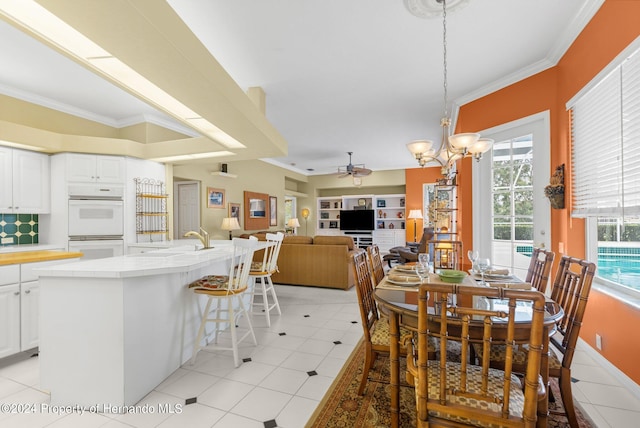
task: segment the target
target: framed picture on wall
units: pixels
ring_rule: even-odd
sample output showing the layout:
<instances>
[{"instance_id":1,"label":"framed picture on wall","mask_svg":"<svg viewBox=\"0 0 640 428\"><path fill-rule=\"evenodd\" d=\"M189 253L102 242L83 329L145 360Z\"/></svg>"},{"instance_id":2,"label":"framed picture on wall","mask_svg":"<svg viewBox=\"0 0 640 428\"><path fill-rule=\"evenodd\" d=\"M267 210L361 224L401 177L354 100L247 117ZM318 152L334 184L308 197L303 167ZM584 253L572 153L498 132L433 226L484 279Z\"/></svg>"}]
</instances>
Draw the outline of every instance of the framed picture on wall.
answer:
<instances>
[{"instance_id":1,"label":"framed picture on wall","mask_svg":"<svg viewBox=\"0 0 640 428\"><path fill-rule=\"evenodd\" d=\"M277 197L271 196L269 198L269 213L270 217L269 224L271 226L277 226Z\"/></svg>"},{"instance_id":2,"label":"framed picture on wall","mask_svg":"<svg viewBox=\"0 0 640 428\"><path fill-rule=\"evenodd\" d=\"M242 227L241 219L240 214L240 210L241 204L237 203L229 203L228 206L228 216L231 217L236 218L241 226Z\"/></svg>"},{"instance_id":3,"label":"framed picture on wall","mask_svg":"<svg viewBox=\"0 0 640 428\"><path fill-rule=\"evenodd\" d=\"M225 202L225 193L224 189L222 189L207 187L207 208L224 208Z\"/></svg>"}]
</instances>

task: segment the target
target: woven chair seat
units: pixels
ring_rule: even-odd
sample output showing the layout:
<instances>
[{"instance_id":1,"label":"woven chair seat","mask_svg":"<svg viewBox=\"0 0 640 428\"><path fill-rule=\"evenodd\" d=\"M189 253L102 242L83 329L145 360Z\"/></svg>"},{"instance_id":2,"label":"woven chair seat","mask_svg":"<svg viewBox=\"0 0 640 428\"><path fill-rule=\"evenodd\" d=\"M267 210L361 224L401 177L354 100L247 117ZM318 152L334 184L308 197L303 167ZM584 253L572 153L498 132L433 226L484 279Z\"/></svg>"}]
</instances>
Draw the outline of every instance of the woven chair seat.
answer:
<instances>
[{"instance_id":1,"label":"woven chair seat","mask_svg":"<svg viewBox=\"0 0 640 428\"><path fill-rule=\"evenodd\" d=\"M513 358L514 370L518 365L523 372L526 367L527 361L527 355L529 351L529 347L526 344L522 345L515 345L513 349ZM490 361L502 363L506 360L506 345L492 345L490 353ZM561 370L562 364L560 360L554 352L549 352L549 357L548 362L550 371L554 370L557 371ZM482 346L473 344L478 359L482 359L483 354L483 350Z\"/></svg>"},{"instance_id":2,"label":"woven chair seat","mask_svg":"<svg viewBox=\"0 0 640 428\"><path fill-rule=\"evenodd\" d=\"M388 348L390 346L389 333L389 324L387 318L383 318L375 322L371 336L371 341L372 345L377 346L383 346ZM400 338L413 334L410 331L400 326Z\"/></svg>"},{"instance_id":3,"label":"woven chair seat","mask_svg":"<svg viewBox=\"0 0 640 428\"><path fill-rule=\"evenodd\" d=\"M517 376L511 374L509 410L510 415L518 418L522 416L524 405L524 395L520 381ZM471 407L486 411L494 411L498 416L501 412L501 405L483 400L467 397L447 395L447 399L453 404L467 407ZM440 380L439 361L430 360L428 363L429 399L438 399L439 384ZM482 366L467 365L467 392L480 394L482 381ZM489 369L488 393L493 396L502 394L504 380L504 372L496 369ZM478 427L498 427L498 425L430 410L430 415ZM461 367L460 363L446 362L447 388L457 388L460 383ZM414 376L416 392L418 388L418 376Z\"/></svg>"},{"instance_id":4,"label":"woven chair seat","mask_svg":"<svg viewBox=\"0 0 640 428\"><path fill-rule=\"evenodd\" d=\"M229 295L240 294L246 290L246 286L235 289L229 289L229 275L207 275L189 284L188 288L192 288L195 292L199 294L222 295Z\"/></svg>"}]
</instances>

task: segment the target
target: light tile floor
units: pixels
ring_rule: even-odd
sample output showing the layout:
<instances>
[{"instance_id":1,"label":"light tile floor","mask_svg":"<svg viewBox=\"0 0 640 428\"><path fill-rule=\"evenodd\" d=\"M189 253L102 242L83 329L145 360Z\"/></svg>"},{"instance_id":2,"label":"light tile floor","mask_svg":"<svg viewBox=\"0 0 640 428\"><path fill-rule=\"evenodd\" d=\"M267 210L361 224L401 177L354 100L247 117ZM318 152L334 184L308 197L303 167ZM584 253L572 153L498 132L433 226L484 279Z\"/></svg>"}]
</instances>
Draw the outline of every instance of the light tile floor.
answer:
<instances>
[{"instance_id":1,"label":"light tile floor","mask_svg":"<svg viewBox=\"0 0 640 428\"><path fill-rule=\"evenodd\" d=\"M245 342L241 346L241 357L252 359L235 369L229 352L200 352L194 365L186 364L159 385L138 404L139 412L123 414L103 413L69 413L61 409L48 409L49 395L39 389L39 371L38 358L25 355L0 360L0 404L10 404L13 411L22 410L19 414L0 410L0 426L4 428L17 427L23 428L126 427L181 427L248 428L274 427L303 428L362 335L355 289L347 291L306 287L276 286L283 314L272 318L272 325L267 329L264 317L254 315L253 319L259 343L257 348ZM636 397L579 347L574 360L573 371L579 382L574 384L575 397L599 427L636 427L640 418L640 400ZM186 401L195 397L195 403L186 405Z\"/></svg>"}]
</instances>

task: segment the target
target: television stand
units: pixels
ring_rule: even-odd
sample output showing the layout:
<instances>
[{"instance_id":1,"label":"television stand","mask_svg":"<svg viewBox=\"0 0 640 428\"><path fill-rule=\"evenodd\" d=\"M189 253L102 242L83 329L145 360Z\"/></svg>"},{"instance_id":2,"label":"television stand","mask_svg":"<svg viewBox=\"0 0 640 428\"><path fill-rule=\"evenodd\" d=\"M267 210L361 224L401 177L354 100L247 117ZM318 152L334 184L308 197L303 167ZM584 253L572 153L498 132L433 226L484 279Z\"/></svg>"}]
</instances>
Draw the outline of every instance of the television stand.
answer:
<instances>
[{"instance_id":1,"label":"television stand","mask_svg":"<svg viewBox=\"0 0 640 428\"><path fill-rule=\"evenodd\" d=\"M353 237L354 242L356 247L359 248L365 249L373 243L373 238L372 231L343 231L344 235Z\"/></svg>"}]
</instances>

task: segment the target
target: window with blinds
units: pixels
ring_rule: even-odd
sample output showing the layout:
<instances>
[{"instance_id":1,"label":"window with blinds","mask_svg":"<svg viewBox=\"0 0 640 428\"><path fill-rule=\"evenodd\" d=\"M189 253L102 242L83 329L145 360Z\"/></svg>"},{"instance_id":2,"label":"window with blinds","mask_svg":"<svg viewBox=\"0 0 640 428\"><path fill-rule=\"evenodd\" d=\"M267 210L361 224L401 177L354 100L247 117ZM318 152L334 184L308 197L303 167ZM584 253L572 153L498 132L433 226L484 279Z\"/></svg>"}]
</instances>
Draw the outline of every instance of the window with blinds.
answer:
<instances>
[{"instance_id":1,"label":"window with blinds","mask_svg":"<svg viewBox=\"0 0 640 428\"><path fill-rule=\"evenodd\" d=\"M578 217L593 217L602 216L621 217L640 214L640 54L636 51L575 101L571 106L572 120L573 202L572 215Z\"/></svg>"},{"instance_id":2,"label":"window with blinds","mask_svg":"<svg viewBox=\"0 0 640 428\"><path fill-rule=\"evenodd\" d=\"M619 291L624 291L621 296L633 295L634 300L640 293L640 37L626 49L573 99L568 104L572 117L572 173L573 216L586 218L586 231L587 255L590 260L597 260L597 275L599 283Z\"/></svg>"}]
</instances>

